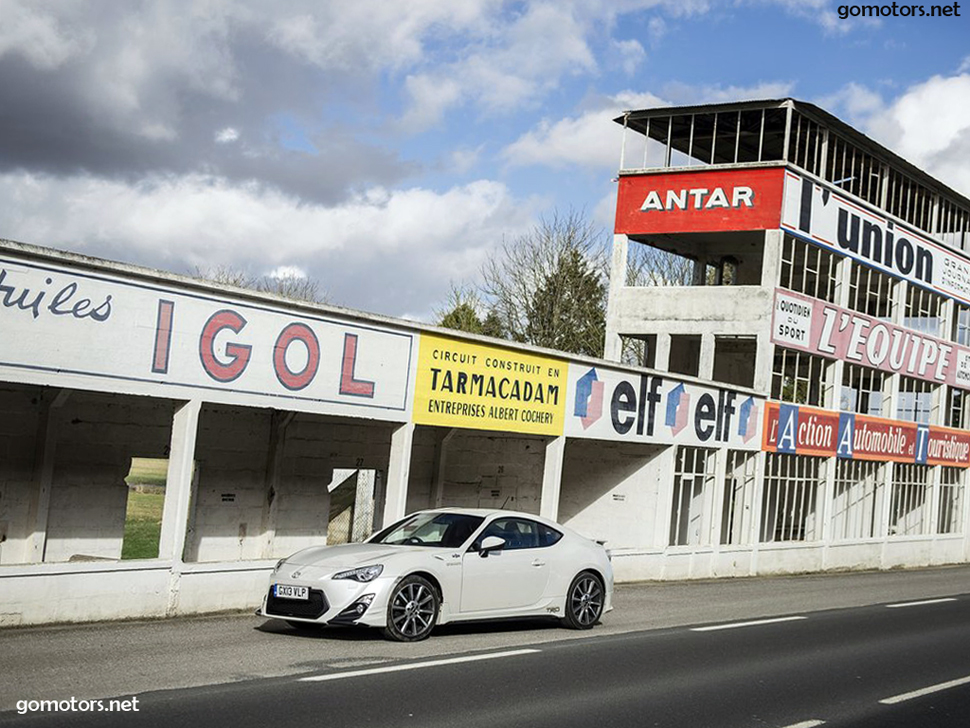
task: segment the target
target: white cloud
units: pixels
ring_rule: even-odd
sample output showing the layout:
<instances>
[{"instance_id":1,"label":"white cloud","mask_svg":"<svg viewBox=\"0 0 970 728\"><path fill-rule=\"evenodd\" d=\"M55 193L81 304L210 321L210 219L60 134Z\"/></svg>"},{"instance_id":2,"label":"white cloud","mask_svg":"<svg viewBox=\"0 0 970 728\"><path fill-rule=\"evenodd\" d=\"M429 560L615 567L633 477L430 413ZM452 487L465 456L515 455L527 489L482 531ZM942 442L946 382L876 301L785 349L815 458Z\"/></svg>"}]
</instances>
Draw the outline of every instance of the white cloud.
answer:
<instances>
[{"instance_id":1,"label":"white cloud","mask_svg":"<svg viewBox=\"0 0 970 728\"><path fill-rule=\"evenodd\" d=\"M0 24L0 56L9 53L20 54L35 67L48 70L61 66L74 57L82 55L90 50L94 42L91 33L74 29L70 23L62 23L53 13L47 12L36 3L5 0L2 6L3 20Z\"/></svg>"},{"instance_id":2,"label":"white cloud","mask_svg":"<svg viewBox=\"0 0 970 728\"><path fill-rule=\"evenodd\" d=\"M298 266L286 265L282 265L276 267L267 274L269 278L278 279L304 279L308 278L307 271Z\"/></svg>"},{"instance_id":3,"label":"white cloud","mask_svg":"<svg viewBox=\"0 0 970 728\"><path fill-rule=\"evenodd\" d=\"M235 142L239 139L240 135L238 130L232 127L225 127L216 133L215 140L218 143L223 144Z\"/></svg>"},{"instance_id":4,"label":"white cloud","mask_svg":"<svg viewBox=\"0 0 970 728\"><path fill-rule=\"evenodd\" d=\"M750 86L691 85L678 82L669 83L664 86L663 93L672 103L680 105L721 103L727 103L748 100L764 100L785 98L791 95L795 84L787 81L759 82Z\"/></svg>"},{"instance_id":5,"label":"white cloud","mask_svg":"<svg viewBox=\"0 0 970 728\"><path fill-rule=\"evenodd\" d=\"M221 179L196 174L179 178L159 178L135 186L91 177L53 178L19 172L0 175L0 196L9 202L0 209L0 228L8 238L177 271L225 265L244 270L303 273L319 281L335 303L395 315L431 310L446 295L450 281L475 277L487 251L503 239L527 230L536 212L537 201L513 199L503 184L483 179L439 193L423 188L396 190L373 187L337 208L308 204L274 190L254 185L231 185Z\"/></svg>"},{"instance_id":6,"label":"white cloud","mask_svg":"<svg viewBox=\"0 0 970 728\"><path fill-rule=\"evenodd\" d=\"M502 159L510 166L541 165L556 168L563 168L572 165L590 168L617 169L622 141L622 128L611 121L624 111L678 104L695 104L727 102L749 99L764 99L783 98L790 95L793 85L788 82L767 82L748 87L693 86L679 83L671 83L664 87L663 98L650 93L622 92L612 97L604 99L578 116L552 121L545 119L502 150Z\"/></svg>"},{"instance_id":7,"label":"white cloud","mask_svg":"<svg viewBox=\"0 0 970 728\"><path fill-rule=\"evenodd\" d=\"M534 128L521 136L502 151L502 158L510 166L542 165L560 169L572 165L590 168L617 169L622 139L622 128L611 121L625 110L667 105L665 101L651 94L639 94L632 92L624 92L603 100L577 117L570 117L553 122L544 119Z\"/></svg>"},{"instance_id":8,"label":"white cloud","mask_svg":"<svg viewBox=\"0 0 970 728\"><path fill-rule=\"evenodd\" d=\"M646 52L642 45L636 40L614 40L610 42L621 59L620 65L627 75L632 75L642 63L646 57Z\"/></svg>"}]
</instances>

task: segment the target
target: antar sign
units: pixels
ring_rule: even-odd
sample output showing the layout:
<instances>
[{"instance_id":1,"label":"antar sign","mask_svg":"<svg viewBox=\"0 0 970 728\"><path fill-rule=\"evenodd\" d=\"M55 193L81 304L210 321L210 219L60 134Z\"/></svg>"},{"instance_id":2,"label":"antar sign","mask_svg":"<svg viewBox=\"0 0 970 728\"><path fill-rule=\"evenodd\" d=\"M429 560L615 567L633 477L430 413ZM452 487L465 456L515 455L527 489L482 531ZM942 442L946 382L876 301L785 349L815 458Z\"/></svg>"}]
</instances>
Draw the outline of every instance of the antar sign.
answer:
<instances>
[{"instance_id":1,"label":"antar sign","mask_svg":"<svg viewBox=\"0 0 970 728\"><path fill-rule=\"evenodd\" d=\"M709 172L688 171L673 173L622 176L620 181L615 232L625 234L695 232L768 229L778 228L780 220L784 169L749 169Z\"/></svg>"}]
</instances>

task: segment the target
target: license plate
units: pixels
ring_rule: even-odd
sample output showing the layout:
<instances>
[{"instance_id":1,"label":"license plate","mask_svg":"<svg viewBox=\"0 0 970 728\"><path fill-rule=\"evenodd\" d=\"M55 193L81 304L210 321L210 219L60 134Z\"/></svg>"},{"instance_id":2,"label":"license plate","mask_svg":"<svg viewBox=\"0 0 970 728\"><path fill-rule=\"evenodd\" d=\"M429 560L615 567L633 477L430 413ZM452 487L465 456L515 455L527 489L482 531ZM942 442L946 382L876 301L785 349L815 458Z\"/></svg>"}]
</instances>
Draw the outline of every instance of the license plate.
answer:
<instances>
[{"instance_id":1,"label":"license plate","mask_svg":"<svg viewBox=\"0 0 970 728\"><path fill-rule=\"evenodd\" d=\"M275 587L275 596L278 598L300 600L308 600L309 596L307 586L301 586L276 584Z\"/></svg>"}]
</instances>

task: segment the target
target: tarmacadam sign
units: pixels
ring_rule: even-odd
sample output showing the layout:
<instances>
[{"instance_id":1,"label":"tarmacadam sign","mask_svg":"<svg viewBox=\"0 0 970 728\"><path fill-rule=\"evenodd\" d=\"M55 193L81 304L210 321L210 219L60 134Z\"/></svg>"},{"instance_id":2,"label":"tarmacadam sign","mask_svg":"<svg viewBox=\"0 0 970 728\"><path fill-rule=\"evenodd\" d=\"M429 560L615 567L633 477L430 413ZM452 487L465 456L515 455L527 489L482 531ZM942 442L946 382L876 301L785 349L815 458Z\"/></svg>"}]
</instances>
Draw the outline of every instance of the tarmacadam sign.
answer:
<instances>
[{"instance_id":1,"label":"tarmacadam sign","mask_svg":"<svg viewBox=\"0 0 970 728\"><path fill-rule=\"evenodd\" d=\"M504 431L557 436L562 434L567 370L567 361L520 351L422 333L416 380L413 416L415 424Z\"/></svg>"}]
</instances>

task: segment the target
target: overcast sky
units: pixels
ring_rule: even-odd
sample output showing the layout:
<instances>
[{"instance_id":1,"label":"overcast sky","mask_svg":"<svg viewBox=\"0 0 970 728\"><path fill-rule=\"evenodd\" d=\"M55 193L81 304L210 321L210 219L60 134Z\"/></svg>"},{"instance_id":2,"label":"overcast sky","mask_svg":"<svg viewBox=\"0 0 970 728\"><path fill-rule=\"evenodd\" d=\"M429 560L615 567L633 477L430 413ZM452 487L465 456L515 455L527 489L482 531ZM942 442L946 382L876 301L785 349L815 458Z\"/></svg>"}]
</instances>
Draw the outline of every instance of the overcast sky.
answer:
<instances>
[{"instance_id":1,"label":"overcast sky","mask_svg":"<svg viewBox=\"0 0 970 728\"><path fill-rule=\"evenodd\" d=\"M611 120L619 111L647 106L792 96L819 104L970 196L970 2L959 18L839 20L836 3L825 0L556 0L530 3L495 0L169 1L0 0L0 237L184 273L198 267L231 266L259 275L287 271L316 278L335 304L429 321L453 282L473 281L487 252L555 210L584 209L605 229L611 228L621 131Z\"/></svg>"}]
</instances>

